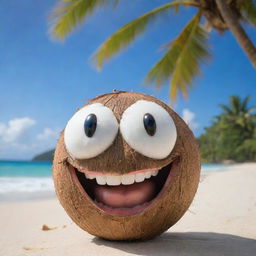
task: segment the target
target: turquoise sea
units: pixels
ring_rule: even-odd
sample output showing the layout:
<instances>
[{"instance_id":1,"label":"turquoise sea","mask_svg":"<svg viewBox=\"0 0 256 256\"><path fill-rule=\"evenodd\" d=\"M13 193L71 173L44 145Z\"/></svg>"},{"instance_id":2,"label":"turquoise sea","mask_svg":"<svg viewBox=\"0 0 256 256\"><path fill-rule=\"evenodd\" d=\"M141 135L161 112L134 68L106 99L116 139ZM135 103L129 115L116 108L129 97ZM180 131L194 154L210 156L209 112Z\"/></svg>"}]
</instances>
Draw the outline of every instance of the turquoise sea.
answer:
<instances>
[{"instance_id":1,"label":"turquoise sea","mask_svg":"<svg viewBox=\"0 0 256 256\"><path fill-rule=\"evenodd\" d=\"M19 161L0 161L0 201L11 201L36 199L54 197L54 192L53 183L51 175L52 171L51 172L52 164L49 162L41 162Z\"/></svg>"},{"instance_id":2,"label":"turquoise sea","mask_svg":"<svg viewBox=\"0 0 256 256\"><path fill-rule=\"evenodd\" d=\"M0 161L0 200L21 199L46 197L47 196L54 196L54 191L52 177L51 178L52 170L52 163L48 162L42 162L20 161ZM218 171L228 167L226 165L212 164L202 164L202 171Z\"/></svg>"}]
</instances>

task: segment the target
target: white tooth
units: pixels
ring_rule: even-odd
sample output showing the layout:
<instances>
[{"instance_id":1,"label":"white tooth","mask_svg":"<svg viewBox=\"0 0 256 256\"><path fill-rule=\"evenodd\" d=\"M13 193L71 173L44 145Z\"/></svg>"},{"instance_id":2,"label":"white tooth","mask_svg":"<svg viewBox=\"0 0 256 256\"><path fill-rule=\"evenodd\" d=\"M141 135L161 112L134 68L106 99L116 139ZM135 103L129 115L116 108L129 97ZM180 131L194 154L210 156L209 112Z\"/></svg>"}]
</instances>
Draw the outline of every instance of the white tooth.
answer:
<instances>
[{"instance_id":1,"label":"white tooth","mask_svg":"<svg viewBox=\"0 0 256 256\"><path fill-rule=\"evenodd\" d=\"M135 175L133 174L129 174L131 175L122 175L121 179L121 183L124 185L128 185L133 184L135 180Z\"/></svg>"},{"instance_id":2,"label":"white tooth","mask_svg":"<svg viewBox=\"0 0 256 256\"><path fill-rule=\"evenodd\" d=\"M148 179L151 177L152 173L151 171L147 171L145 174L145 178Z\"/></svg>"},{"instance_id":3,"label":"white tooth","mask_svg":"<svg viewBox=\"0 0 256 256\"><path fill-rule=\"evenodd\" d=\"M86 173L85 175L87 179L92 179L96 178L96 176L91 174Z\"/></svg>"},{"instance_id":4,"label":"white tooth","mask_svg":"<svg viewBox=\"0 0 256 256\"><path fill-rule=\"evenodd\" d=\"M156 171L152 171L152 176L157 176L158 172L158 170L154 170Z\"/></svg>"},{"instance_id":5,"label":"white tooth","mask_svg":"<svg viewBox=\"0 0 256 256\"><path fill-rule=\"evenodd\" d=\"M135 175L135 181L138 182L143 182L145 178L145 173L138 173L136 174Z\"/></svg>"},{"instance_id":6,"label":"white tooth","mask_svg":"<svg viewBox=\"0 0 256 256\"><path fill-rule=\"evenodd\" d=\"M121 176L107 175L106 177L106 181L107 185L109 185L116 186L121 184Z\"/></svg>"},{"instance_id":7,"label":"white tooth","mask_svg":"<svg viewBox=\"0 0 256 256\"><path fill-rule=\"evenodd\" d=\"M106 180L105 176L101 175L97 175L99 176L96 176L96 180L99 185L105 185L106 184Z\"/></svg>"}]
</instances>

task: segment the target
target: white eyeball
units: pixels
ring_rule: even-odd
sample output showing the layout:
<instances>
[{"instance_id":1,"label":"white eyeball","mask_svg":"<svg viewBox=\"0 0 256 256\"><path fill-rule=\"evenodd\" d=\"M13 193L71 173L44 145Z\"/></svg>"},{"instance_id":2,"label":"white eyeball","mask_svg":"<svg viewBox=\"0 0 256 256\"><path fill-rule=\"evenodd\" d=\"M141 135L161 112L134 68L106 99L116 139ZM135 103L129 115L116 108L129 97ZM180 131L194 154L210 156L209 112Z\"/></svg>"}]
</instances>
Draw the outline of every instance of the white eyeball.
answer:
<instances>
[{"instance_id":1,"label":"white eyeball","mask_svg":"<svg viewBox=\"0 0 256 256\"><path fill-rule=\"evenodd\" d=\"M131 148L145 156L155 159L162 159L167 157L171 152L176 142L177 134L176 127L172 118L168 112L162 107L156 103L150 101L140 100L135 103L126 109L123 114L120 123L120 130L124 139L128 144Z\"/></svg>"},{"instance_id":2,"label":"white eyeball","mask_svg":"<svg viewBox=\"0 0 256 256\"><path fill-rule=\"evenodd\" d=\"M113 142L117 134L118 130L118 124L116 118L111 110L99 103L95 103L84 107L74 114L72 118L68 122L64 132L64 140L67 150L71 156L77 159L86 159L94 157L98 155L107 149Z\"/></svg>"}]
</instances>

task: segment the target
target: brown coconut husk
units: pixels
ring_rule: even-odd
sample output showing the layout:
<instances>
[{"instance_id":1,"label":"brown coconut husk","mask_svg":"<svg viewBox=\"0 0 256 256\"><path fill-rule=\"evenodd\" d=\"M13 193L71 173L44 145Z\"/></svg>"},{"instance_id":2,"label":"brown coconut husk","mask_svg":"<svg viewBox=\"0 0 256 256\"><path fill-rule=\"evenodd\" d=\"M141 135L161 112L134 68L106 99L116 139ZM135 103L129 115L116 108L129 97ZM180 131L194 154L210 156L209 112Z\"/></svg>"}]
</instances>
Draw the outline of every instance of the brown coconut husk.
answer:
<instances>
[{"instance_id":1,"label":"brown coconut husk","mask_svg":"<svg viewBox=\"0 0 256 256\"><path fill-rule=\"evenodd\" d=\"M114 92L116 93L105 94L92 100L86 105L94 103L102 103L112 110L119 122L123 112L132 104L139 100L146 100L155 102L165 108L172 117L177 127L177 139L175 147L169 156L162 160L155 160L144 156L132 150L119 133L111 146L104 152L98 156L91 159L81 160L75 160L71 158L66 150L62 133L58 142L54 157L53 174L54 182L57 195L62 205L68 214L77 225L93 235L107 239L114 240L123 240L148 239L160 234L176 223L186 211L191 203L196 192L199 181L200 171L200 163L198 147L192 132L181 118L170 108L167 105L153 97L143 94L131 92ZM171 173L172 177L172 183L165 191L163 195L142 212L133 216L112 216L97 208L91 200L82 193L71 177L68 167L67 160L75 167L79 169L83 168L90 170L108 173L115 172L122 174L139 169L154 168L161 168L177 158L179 159L179 168Z\"/></svg>"},{"instance_id":2,"label":"brown coconut husk","mask_svg":"<svg viewBox=\"0 0 256 256\"><path fill-rule=\"evenodd\" d=\"M208 27L214 28L215 29L220 33L222 33L229 29L228 26L224 20L218 8L215 0L199 0L200 2L200 6L203 10L203 14L206 18ZM231 10L236 19L241 19L241 14L239 10L237 0L226 0L226 2Z\"/></svg>"}]
</instances>

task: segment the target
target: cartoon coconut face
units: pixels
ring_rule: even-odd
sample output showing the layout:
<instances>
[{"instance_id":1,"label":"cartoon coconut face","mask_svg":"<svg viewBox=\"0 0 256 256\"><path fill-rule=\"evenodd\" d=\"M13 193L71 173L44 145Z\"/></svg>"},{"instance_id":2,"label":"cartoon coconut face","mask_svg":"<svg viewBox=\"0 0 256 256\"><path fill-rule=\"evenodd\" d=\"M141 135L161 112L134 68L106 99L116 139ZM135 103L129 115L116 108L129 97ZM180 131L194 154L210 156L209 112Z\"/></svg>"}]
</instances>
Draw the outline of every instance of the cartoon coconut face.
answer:
<instances>
[{"instance_id":1,"label":"cartoon coconut face","mask_svg":"<svg viewBox=\"0 0 256 256\"><path fill-rule=\"evenodd\" d=\"M187 210L193 199L199 182L200 166L198 149L193 134L185 123L172 109L162 102L150 96L138 93L124 92L116 92L97 97L78 110L69 121L59 140L54 157L53 176L57 195L62 205L73 221L83 229L96 236L108 239L117 240L149 239L163 232L177 222Z\"/></svg>"}]
</instances>

